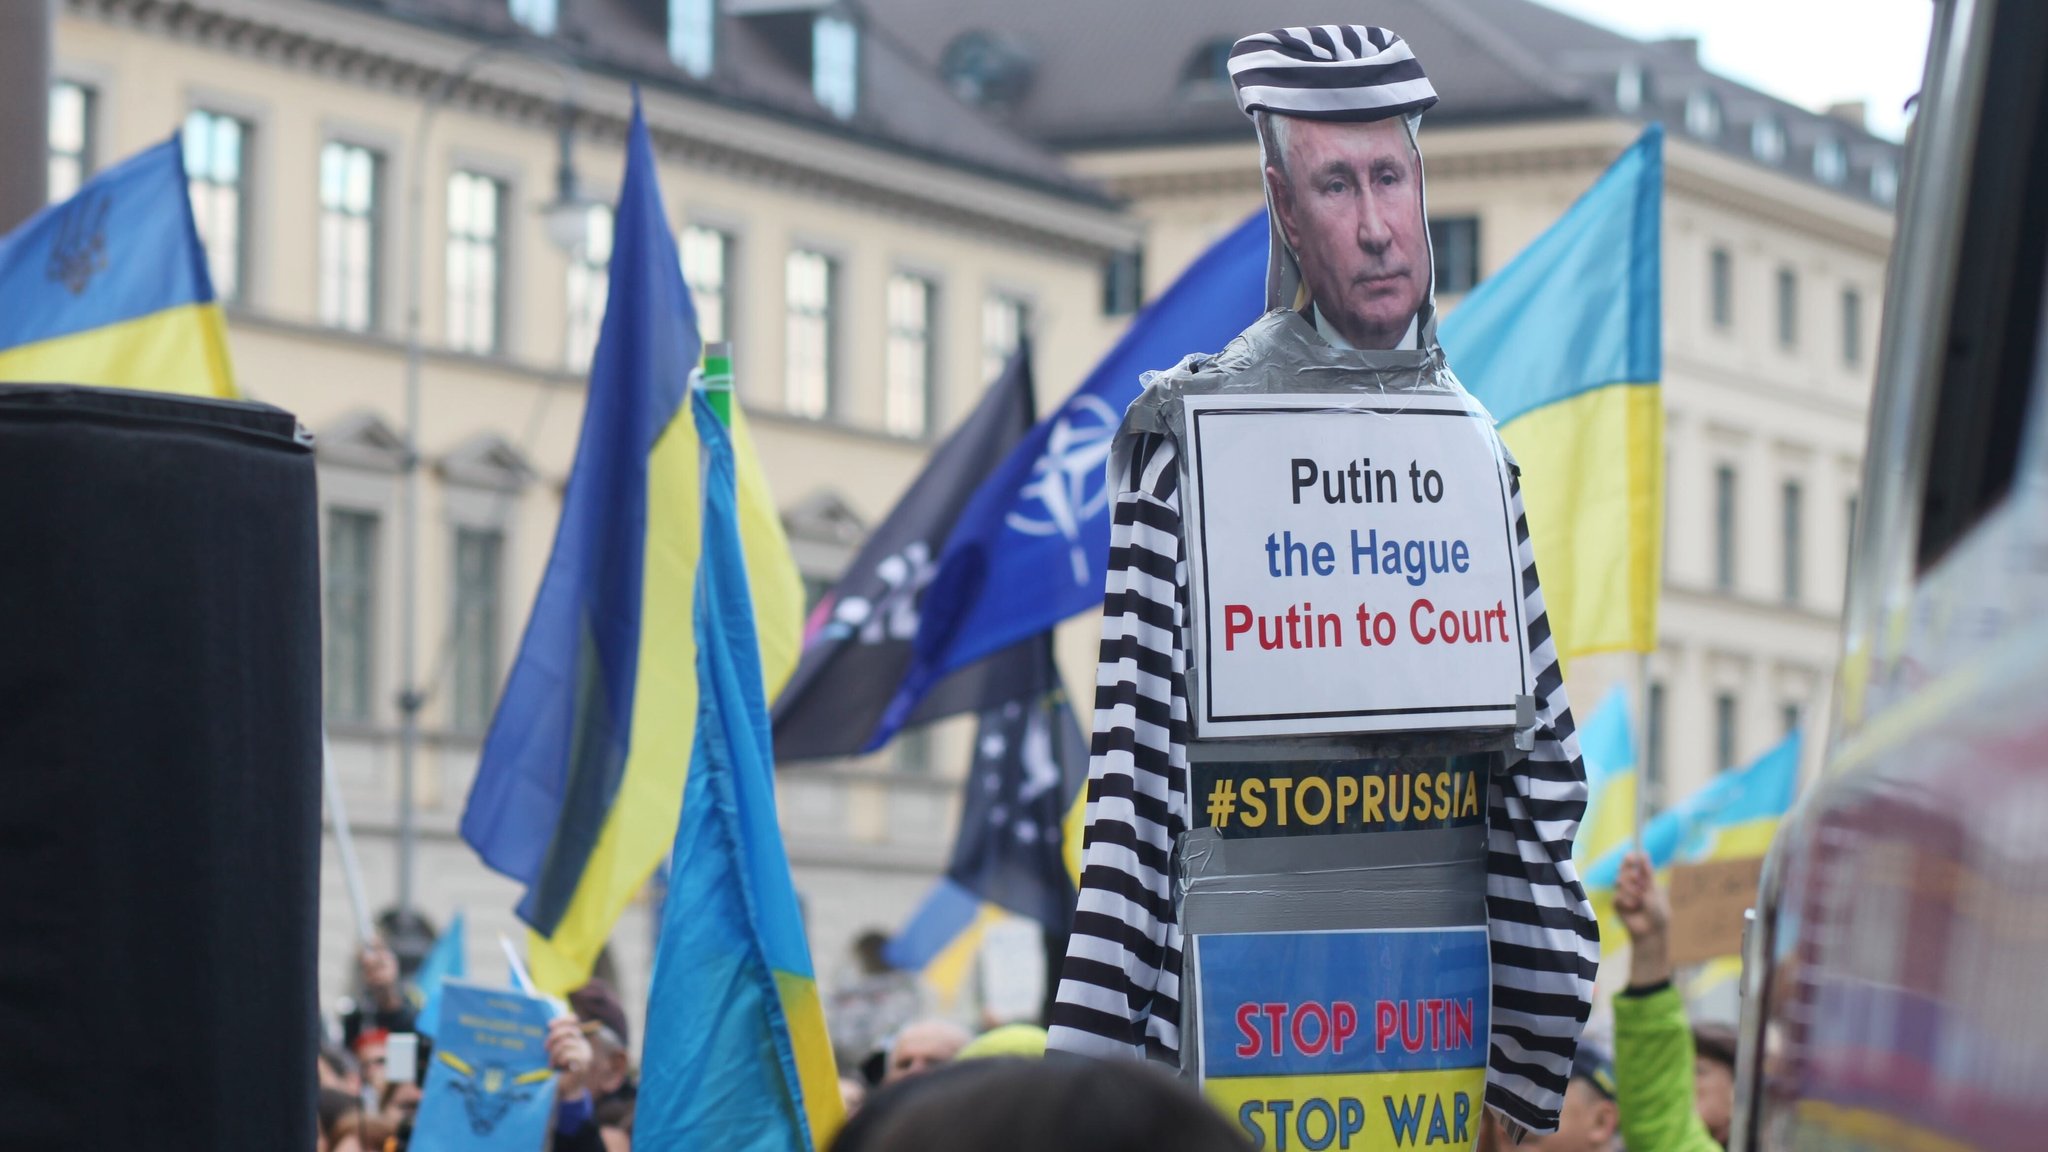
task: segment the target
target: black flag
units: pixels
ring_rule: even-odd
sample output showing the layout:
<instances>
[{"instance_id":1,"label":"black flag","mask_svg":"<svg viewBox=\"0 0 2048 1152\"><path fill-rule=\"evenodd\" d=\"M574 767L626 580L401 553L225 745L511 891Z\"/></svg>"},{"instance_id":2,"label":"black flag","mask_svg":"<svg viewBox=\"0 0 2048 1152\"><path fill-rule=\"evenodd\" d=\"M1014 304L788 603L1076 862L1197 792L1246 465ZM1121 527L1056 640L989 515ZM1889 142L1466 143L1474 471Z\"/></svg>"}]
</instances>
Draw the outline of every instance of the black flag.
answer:
<instances>
[{"instance_id":1,"label":"black flag","mask_svg":"<svg viewBox=\"0 0 2048 1152\"><path fill-rule=\"evenodd\" d=\"M973 923L986 903L1039 922L1050 936L1063 937L1071 926L1076 896L1063 855L1063 822L1087 777L1090 748L1064 694L1053 659L1049 632L1019 646L1030 650L1030 679L1014 683L1010 698L981 709L972 763L964 781L959 829L946 872L924 903L884 951L892 966L920 970Z\"/></svg>"},{"instance_id":2,"label":"black flag","mask_svg":"<svg viewBox=\"0 0 2048 1152\"><path fill-rule=\"evenodd\" d=\"M865 748L910 662L921 596L957 518L984 478L1034 423L1029 343L1023 343L964 423L946 440L813 613L798 667L776 703L772 719L777 761L855 755ZM994 692L1009 695L1035 675L1029 641L952 675L923 700L909 722L920 723L984 706Z\"/></svg>"}]
</instances>

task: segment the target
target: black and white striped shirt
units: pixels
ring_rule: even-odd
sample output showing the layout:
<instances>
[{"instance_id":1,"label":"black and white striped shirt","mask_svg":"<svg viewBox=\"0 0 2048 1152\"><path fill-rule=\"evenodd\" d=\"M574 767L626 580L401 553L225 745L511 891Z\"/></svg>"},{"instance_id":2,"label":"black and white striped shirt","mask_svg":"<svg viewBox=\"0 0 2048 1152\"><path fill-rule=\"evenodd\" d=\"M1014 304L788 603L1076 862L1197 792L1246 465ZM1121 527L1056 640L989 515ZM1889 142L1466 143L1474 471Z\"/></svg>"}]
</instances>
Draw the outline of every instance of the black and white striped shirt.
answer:
<instances>
[{"instance_id":1,"label":"black and white striped shirt","mask_svg":"<svg viewBox=\"0 0 2048 1152\"><path fill-rule=\"evenodd\" d=\"M1182 932L1174 914L1170 860L1176 839L1190 828L1186 627L1189 607L1176 448L1165 435L1139 433L1117 486L1104 606L1079 901L1051 1020L1049 1047L1088 1055L1177 1061L1180 1048ZM1486 1102L1517 1130L1554 1131L1579 1035L1590 1010L1599 952L1597 924L1570 857L1587 798L1584 770L1540 591L1518 480L1511 489L1535 691L1537 725L1535 750L1503 780L1488 811L1488 911L1493 991Z\"/></svg>"}]
</instances>

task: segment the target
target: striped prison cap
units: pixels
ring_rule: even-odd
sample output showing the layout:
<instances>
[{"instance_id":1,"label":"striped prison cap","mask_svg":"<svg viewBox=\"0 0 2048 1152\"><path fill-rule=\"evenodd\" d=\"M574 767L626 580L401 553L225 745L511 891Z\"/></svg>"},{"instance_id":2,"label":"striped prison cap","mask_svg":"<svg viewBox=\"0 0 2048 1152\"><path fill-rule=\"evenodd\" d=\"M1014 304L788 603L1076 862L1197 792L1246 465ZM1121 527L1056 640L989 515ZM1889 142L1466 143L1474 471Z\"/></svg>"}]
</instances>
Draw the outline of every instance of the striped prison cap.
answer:
<instances>
[{"instance_id":1,"label":"striped prison cap","mask_svg":"<svg viewBox=\"0 0 2048 1152\"><path fill-rule=\"evenodd\" d=\"M1437 103L1437 95L1406 41L1386 28L1357 25L1322 25L1286 28L1246 36L1234 44L1228 64L1240 109L1248 114L1262 110L1303 119L1360 122L1381 120L1423 111Z\"/></svg>"}]
</instances>

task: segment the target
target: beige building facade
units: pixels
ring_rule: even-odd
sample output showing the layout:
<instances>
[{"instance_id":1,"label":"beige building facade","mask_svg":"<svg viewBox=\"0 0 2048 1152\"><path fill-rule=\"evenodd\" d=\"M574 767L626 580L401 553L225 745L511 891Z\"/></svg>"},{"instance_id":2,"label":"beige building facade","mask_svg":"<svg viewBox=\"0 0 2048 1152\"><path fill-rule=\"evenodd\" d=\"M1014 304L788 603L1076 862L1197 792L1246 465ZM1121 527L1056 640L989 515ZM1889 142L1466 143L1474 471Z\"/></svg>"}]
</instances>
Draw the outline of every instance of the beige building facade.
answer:
<instances>
[{"instance_id":1,"label":"beige building facade","mask_svg":"<svg viewBox=\"0 0 2048 1152\"><path fill-rule=\"evenodd\" d=\"M608 204L620 180L630 88L605 62L553 51L533 33L391 17L317 0L222 0L189 4L84 0L62 6L55 48L58 116L78 115L83 153L52 158L58 185L164 139L184 124L195 207L229 314L234 367L247 395L292 411L318 437L326 579L329 744L373 916L396 901L401 595L407 577L401 527L410 229L419 228L422 368L415 659L423 695L415 901L436 926L465 913L470 971L493 977L503 968L497 936L519 939L515 885L485 870L456 833L494 693L514 653L545 563L581 418L585 359L601 307L603 209L575 250L556 246L541 207L555 195L559 105L575 100L574 167L584 196ZM863 136L825 111L807 117L659 76L639 76L667 207L707 333L733 342L739 390L808 580L827 582L920 466L932 442L968 411L1022 329L1036 334L1042 379L1078 380L1120 321L1101 311L1103 267L1137 237L1123 213L1045 160L1041 172L1001 170L890 138L885 124ZM780 800L821 973L829 986L855 932L900 924L935 877L950 843L967 732L955 721L905 755L785 769ZM330 832L323 854L321 991L327 1001L348 991L355 928L337 842ZM629 1004L641 1002L652 937L644 904L622 921L609 959ZM419 137L429 94L446 85L453 94ZM458 81L485 42L512 41ZM369 170L352 200L347 167L362 155Z\"/></svg>"}]
</instances>

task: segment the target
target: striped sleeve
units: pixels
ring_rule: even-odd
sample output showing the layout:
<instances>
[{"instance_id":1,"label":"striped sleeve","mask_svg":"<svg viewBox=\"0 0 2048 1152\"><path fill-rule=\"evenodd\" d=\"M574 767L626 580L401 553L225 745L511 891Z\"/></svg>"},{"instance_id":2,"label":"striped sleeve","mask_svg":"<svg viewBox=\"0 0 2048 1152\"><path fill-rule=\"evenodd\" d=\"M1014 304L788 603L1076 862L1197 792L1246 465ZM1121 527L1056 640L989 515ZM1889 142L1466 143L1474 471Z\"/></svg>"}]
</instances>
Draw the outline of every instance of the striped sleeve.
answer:
<instances>
[{"instance_id":1,"label":"striped sleeve","mask_svg":"<svg viewBox=\"0 0 2048 1152\"><path fill-rule=\"evenodd\" d=\"M1049 1024L1049 1047L1083 1054L1178 1061L1182 933L1173 909L1170 860L1176 840L1188 826L1187 773L1188 714L1183 640L1187 585L1173 444L1159 435L1144 435L1135 444L1114 505L1097 682L1081 878L1076 914Z\"/></svg>"},{"instance_id":2,"label":"striped sleeve","mask_svg":"<svg viewBox=\"0 0 2048 1152\"><path fill-rule=\"evenodd\" d=\"M1486 1101L1501 1117L1532 1133L1554 1131L1579 1036L1590 1011L1599 955L1598 926L1570 856L1587 800L1585 772L1540 587L1518 478L1510 487L1536 704L1535 748L1502 780L1489 809L1488 912L1494 990Z\"/></svg>"}]
</instances>

